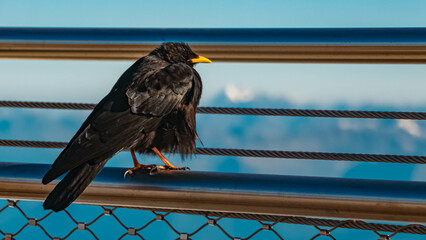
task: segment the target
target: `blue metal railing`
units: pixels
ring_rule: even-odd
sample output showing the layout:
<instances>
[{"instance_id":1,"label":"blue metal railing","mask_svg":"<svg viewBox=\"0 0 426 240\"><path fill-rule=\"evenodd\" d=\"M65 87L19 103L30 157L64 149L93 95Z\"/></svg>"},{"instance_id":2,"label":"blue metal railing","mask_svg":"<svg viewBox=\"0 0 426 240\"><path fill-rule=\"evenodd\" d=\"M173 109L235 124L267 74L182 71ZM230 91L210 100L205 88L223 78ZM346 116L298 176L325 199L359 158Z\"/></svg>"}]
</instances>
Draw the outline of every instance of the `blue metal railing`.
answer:
<instances>
[{"instance_id":1,"label":"blue metal railing","mask_svg":"<svg viewBox=\"0 0 426 240\"><path fill-rule=\"evenodd\" d=\"M315 63L426 63L426 28L364 28L342 29L338 28L316 29L309 28L295 29L151 29L101 28L0 28L0 58L31 59L105 60L135 60L148 53L159 44L169 41L185 42L191 45L196 52L207 56L214 61L235 62L280 62Z\"/></svg>"},{"instance_id":2,"label":"blue metal railing","mask_svg":"<svg viewBox=\"0 0 426 240\"><path fill-rule=\"evenodd\" d=\"M122 177L126 169L118 168L105 168L77 201L79 203L108 205L130 207L145 207L243 213L298 215L353 218L418 222L426 222L426 182L378 180L332 178L253 174L182 171L160 171L153 174L147 173L137 173L129 177ZM41 164L0 163L0 198L13 199L43 200L54 184L42 185L39 181L51 165Z\"/></svg>"},{"instance_id":3,"label":"blue metal railing","mask_svg":"<svg viewBox=\"0 0 426 240\"><path fill-rule=\"evenodd\" d=\"M335 28L267 29L236 29L183 29L179 28L161 29L104 28L0 28L0 43L21 43L25 42L38 43L90 44L152 44L156 45L168 41L177 41L195 45L256 45L289 46L300 45L307 46L409 46L426 45L426 28Z\"/></svg>"}]
</instances>

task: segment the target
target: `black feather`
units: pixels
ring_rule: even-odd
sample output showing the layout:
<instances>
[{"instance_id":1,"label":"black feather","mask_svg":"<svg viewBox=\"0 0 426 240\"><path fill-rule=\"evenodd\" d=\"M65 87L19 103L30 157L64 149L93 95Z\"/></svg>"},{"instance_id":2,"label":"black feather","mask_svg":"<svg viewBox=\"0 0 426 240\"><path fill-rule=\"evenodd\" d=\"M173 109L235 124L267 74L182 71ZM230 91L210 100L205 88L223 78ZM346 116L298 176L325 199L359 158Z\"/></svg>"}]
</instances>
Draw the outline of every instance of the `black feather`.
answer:
<instances>
[{"instance_id":1,"label":"black feather","mask_svg":"<svg viewBox=\"0 0 426 240\"><path fill-rule=\"evenodd\" d=\"M186 44L178 43L165 43L146 56L135 62L130 68L125 71L109 93L95 108L50 168L41 182L45 185L68 171L65 177L48 196L44 204L44 208L59 211L65 208L81 194L113 155L125 148L132 148L141 153L152 153L152 148L156 147L161 151L179 152L183 156L195 154L195 141L198 137L196 132L195 113L201 96L202 88L201 78L193 67L192 59L198 56Z\"/></svg>"},{"instance_id":2,"label":"black feather","mask_svg":"<svg viewBox=\"0 0 426 240\"><path fill-rule=\"evenodd\" d=\"M64 209L70 205L85 189L93 180L96 176L102 169L108 159L101 162L93 164L85 163L70 171L65 177L54 189L49 195L46 199L43 205L44 209L51 209L56 212Z\"/></svg>"}]
</instances>

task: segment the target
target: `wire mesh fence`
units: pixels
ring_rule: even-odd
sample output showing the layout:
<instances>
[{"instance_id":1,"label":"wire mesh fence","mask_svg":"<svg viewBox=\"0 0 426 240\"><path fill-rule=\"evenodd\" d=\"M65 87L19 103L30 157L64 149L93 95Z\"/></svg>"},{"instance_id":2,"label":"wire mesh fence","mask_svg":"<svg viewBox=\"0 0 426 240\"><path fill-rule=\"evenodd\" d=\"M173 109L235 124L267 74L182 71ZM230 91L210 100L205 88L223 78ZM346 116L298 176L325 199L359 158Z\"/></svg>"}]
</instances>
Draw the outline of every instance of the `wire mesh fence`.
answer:
<instances>
[{"instance_id":1,"label":"wire mesh fence","mask_svg":"<svg viewBox=\"0 0 426 240\"><path fill-rule=\"evenodd\" d=\"M356 235L358 239L377 239L381 240L414 239L424 239L426 232L426 226L419 224L402 225L367 222L359 220L340 220L302 217L231 213L208 212L185 210L155 209L130 209L107 206L93 206L74 204L67 209L57 213L43 210L39 201L0 200L0 232L5 240L20 239L146 239L229 239L235 240L252 239L346 239L350 236Z\"/></svg>"}]
</instances>

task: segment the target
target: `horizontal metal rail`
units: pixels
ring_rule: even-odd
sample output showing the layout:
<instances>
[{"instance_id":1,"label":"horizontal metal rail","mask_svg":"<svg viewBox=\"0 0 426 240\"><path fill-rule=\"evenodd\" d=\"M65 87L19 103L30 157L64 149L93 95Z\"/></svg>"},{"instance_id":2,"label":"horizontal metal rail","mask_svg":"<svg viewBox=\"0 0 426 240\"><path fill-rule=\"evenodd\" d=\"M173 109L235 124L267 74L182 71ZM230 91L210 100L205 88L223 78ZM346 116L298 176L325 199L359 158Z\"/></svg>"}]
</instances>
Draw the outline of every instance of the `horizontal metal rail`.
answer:
<instances>
[{"instance_id":1,"label":"horizontal metal rail","mask_svg":"<svg viewBox=\"0 0 426 240\"><path fill-rule=\"evenodd\" d=\"M419 222L426 222L426 182L352 179L251 174L182 171L161 171L151 175L147 173L137 173L130 177L123 178L124 168L105 168L90 186L76 202L85 204L106 205L137 208L163 208L181 210L280 215L317 216L324 217ZM41 178L51 165L43 164L32 164L0 163L0 198L11 199L36 200L43 200L52 189L55 184L41 185Z\"/></svg>"},{"instance_id":2,"label":"horizontal metal rail","mask_svg":"<svg viewBox=\"0 0 426 240\"><path fill-rule=\"evenodd\" d=\"M403 119L422 120L426 120L426 112L408 112L386 111L362 111L340 110L322 110L300 109L290 109L268 108L244 108L222 107L197 107L197 113L210 114L250 115L261 116L284 116L307 117L318 117L341 118L362 118L385 119ZM83 103L48 102L20 101L0 101L0 107L21 108L31 108L54 109L83 110L92 110L97 104Z\"/></svg>"},{"instance_id":3,"label":"horizontal metal rail","mask_svg":"<svg viewBox=\"0 0 426 240\"><path fill-rule=\"evenodd\" d=\"M21 59L59 59L82 60L135 60L146 54L159 44L168 41L188 42L195 51L212 59L217 62L284 62L309 63L426 63L426 28L395 28L311 29L307 28L301 29L135 29L117 28L113 29L91 28L0 28L0 58Z\"/></svg>"}]
</instances>

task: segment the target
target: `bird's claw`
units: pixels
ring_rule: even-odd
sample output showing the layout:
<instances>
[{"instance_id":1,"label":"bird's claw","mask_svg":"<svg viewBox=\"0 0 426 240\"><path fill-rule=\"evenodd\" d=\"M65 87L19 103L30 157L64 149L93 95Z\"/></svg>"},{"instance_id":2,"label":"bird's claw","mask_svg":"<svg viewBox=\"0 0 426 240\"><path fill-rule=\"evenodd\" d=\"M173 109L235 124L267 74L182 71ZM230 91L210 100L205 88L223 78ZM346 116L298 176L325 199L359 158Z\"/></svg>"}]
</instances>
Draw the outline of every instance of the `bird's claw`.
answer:
<instances>
[{"instance_id":1,"label":"bird's claw","mask_svg":"<svg viewBox=\"0 0 426 240\"><path fill-rule=\"evenodd\" d=\"M133 168L128 169L124 174L124 178L126 178L127 175L132 175L137 171L143 170L150 173L151 175L151 171L152 173L155 168L156 170L158 166L153 164L151 165L143 165L137 166Z\"/></svg>"},{"instance_id":2,"label":"bird's claw","mask_svg":"<svg viewBox=\"0 0 426 240\"><path fill-rule=\"evenodd\" d=\"M132 175L133 173L134 172L130 169L129 169L124 173L124 177L125 179L127 174Z\"/></svg>"},{"instance_id":3,"label":"bird's claw","mask_svg":"<svg viewBox=\"0 0 426 240\"><path fill-rule=\"evenodd\" d=\"M154 173L156 172L164 170L167 170L166 166L160 165L156 165L150 170L149 174L152 175L156 174Z\"/></svg>"},{"instance_id":4,"label":"bird's claw","mask_svg":"<svg viewBox=\"0 0 426 240\"><path fill-rule=\"evenodd\" d=\"M124 174L124 179L128 175L132 176L137 170L141 170L142 169L146 171L151 175L152 175L159 171L166 170L184 170L182 171L190 170L190 168L188 167L174 167L163 165L142 165L144 166L132 168L127 170Z\"/></svg>"},{"instance_id":5,"label":"bird's claw","mask_svg":"<svg viewBox=\"0 0 426 240\"><path fill-rule=\"evenodd\" d=\"M158 165L156 166L155 166L151 169L149 173L151 174L149 175L153 175L156 172L164 170L181 170L185 171L186 170L190 170L190 168L188 167L174 167L174 166L172 167L164 165Z\"/></svg>"},{"instance_id":6,"label":"bird's claw","mask_svg":"<svg viewBox=\"0 0 426 240\"><path fill-rule=\"evenodd\" d=\"M188 167L176 167L164 166L166 170L181 170L185 171L186 170L190 170L190 168Z\"/></svg>"},{"instance_id":7,"label":"bird's claw","mask_svg":"<svg viewBox=\"0 0 426 240\"><path fill-rule=\"evenodd\" d=\"M171 168L173 169L171 170L182 170L187 171L185 170L190 170L190 168L188 167L179 167L176 169Z\"/></svg>"}]
</instances>

